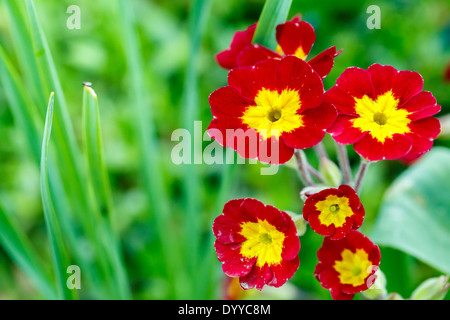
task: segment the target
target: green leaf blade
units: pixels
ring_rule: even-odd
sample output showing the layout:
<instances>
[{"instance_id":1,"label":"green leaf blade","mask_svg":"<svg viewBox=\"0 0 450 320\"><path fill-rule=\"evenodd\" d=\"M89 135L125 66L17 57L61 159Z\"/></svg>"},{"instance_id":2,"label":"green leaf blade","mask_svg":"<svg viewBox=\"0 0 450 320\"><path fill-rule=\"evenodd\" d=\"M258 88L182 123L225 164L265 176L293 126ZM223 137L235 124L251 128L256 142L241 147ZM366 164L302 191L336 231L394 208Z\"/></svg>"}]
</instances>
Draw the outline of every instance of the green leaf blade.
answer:
<instances>
[{"instance_id":1,"label":"green leaf blade","mask_svg":"<svg viewBox=\"0 0 450 320\"><path fill-rule=\"evenodd\" d=\"M450 256L447 251L450 246L450 236L448 232L450 228L450 199L445 191L450 190L450 150L443 148L434 148L417 163L405 171L386 192L377 220L372 231L371 237L376 243L396 248L405 252L419 259L433 267L445 273L450 273Z\"/></svg>"},{"instance_id":2,"label":"green leaf blade","mask_svg":"<svg viewBox=\"0 0 450 320\"><path fill-rule=\"evenodd\" d=\"M47 231L49 239L53 264L57 286L57 290L59 299L73 299L75 292L67 287L65 274L68 266L70 266L68 255L65 247L65 243L56 214L53 207L48 178L47 161L51 132L53 117L54 93L52 92L50 96L47 110L42 147L40 167L41 167L40 176L41 194Z\"/></svg>"},{"instance_id":3,"label":"green leaf blade","mask_svg":"<svg viewBox=\"0 0 450 320\"><path fill-rule=\"evenodd\" d=\"M291 5L293 0L266 0L265 4L261 13L254 35L253 42L264 46L270 49L276 49L277 45L275 34L275 30L277 25L285 22L288 16Z\"/></svg>"}]
</instances>

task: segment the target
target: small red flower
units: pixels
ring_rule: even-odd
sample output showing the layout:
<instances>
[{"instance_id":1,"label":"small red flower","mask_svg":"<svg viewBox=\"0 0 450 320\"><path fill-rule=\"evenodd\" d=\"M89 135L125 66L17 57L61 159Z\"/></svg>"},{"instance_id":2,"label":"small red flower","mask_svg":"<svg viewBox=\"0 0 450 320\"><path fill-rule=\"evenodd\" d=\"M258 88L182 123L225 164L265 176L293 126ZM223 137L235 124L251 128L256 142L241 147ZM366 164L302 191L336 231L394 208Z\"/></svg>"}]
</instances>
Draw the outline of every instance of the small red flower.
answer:
<instances>
[{"instance_id":1,"label":"small red flower","mask_svg":"<svg viewBox=\"0 0 450 320\"><path fill-rule=\"evenodd\" d=\"M338 111L338 117L328 131L338 143L347 144L353 144L355 151L360 155L370 161L374 161L386 159L399 159L410 153L420 155L431 149L434 140L440 132L440 124L438 119L431 117L440 111L441 107L436 104L436 100L430 92L422 91L423 85L423 80L419 73L408 71L399 71L391 66L383 66L379 64L374 64L366 70L355 67L347 68L337 80L335 85L325 93L325 101L334 105Z\"/></svg>"},{"instance_id":2,"label":"small red flower","mask_svg":"<svg viewBox=\"0 0 450 320\"><path fill-rule=\"evenodd\" d=\"M356 293L366 290L373 284L376 278L374 274L379 266L381 257L379 247L371 242L371 240L358 231L352 230L346 237L339 240L332 240L328 237L324 238L322 246L317 253L319 262L316 266L314 274L324 288L329 290L333 299L338 300L351 300Z\"/></svg>"},{"instance_id":3,"label":"small red flower","mask_svg":"<svg viewBox=\"0 0 450 320\"><path fill-rule=\"evenodd\" d=\"M225 274L230 277L239 277L240 286L244 289L256 288L260 291L265 285L279 287L292 277L299 267L299 260L298 253L300 249L300 241L297 235L295 224L288 214L272 206L266 205L255 199L246 198L228 201L224 207L223 214L217 217L213 224L213 231L216 238L215 247L218 258L222 263L222 268Z\"/></svg>"},{"instance_id":4,"label":"small red flower","mask_svg":"<svg viewBox=\"0 0 450 320\"><path fill-rule=\"evenodd\" d=\"M365 213L364 207L361 203L357 194L352 188L346 185L341 185L338 189L334 188L325 189L308 197L305 202L303 209L303 218L308 221L311 229L320 234L329 237L333 240L337 240L343 238L353 229L357 229L362 225Z\"/></svg>"},{"instance_id":5,"label":"small red flower","mask_svg":"<svg viewBox=\"0 0 450 320\"><path fill-rule=\"evenodd\" d=\"M293 56L289 56L281 59L271 59L260 62L251 67L237 68L230 71L228 75L228 86L220 88L213 92L209 98L213 118L208 128L208 134L223 146L233 148L240 155L245 158L257 158L263 162L277 164L286 163L292 156L295 149L303 149L312 147L322 140L326 130L333 122L336 117L336 112L333 106L327 103L322 103L323 93L323 84L321 79L305 61Z\"/></svg>"},{"instance_id":6,"label":"small red flower","mask_svg":"<svg viewBox=\"0 0 450 320\"><path fill-rule=\"evenodd\" d=\"M276 58L280 59L284 56L289 55L294 55L303 60L305 60L311 49L315 41L315 32L313 27L308 23L300 20L300 16L295 16L293 19L277 26L276 31L276 37L278 44L276 52L258 44L252 44L253 36L256 28L256 24L252 25L245 31L240 31L235 34L231 43L230 48L219 53L216 57L218 64L224 68L231 69L236 67L251 66L258 62L271 58ZM333 46L322 52L308 62L315 71L323 78L330 72L334 64L334 58L342 51L336 52L336 47Z\"/></svg>"},{"instance_id":7,"label":"small red flower","mask_svg":"<svg viewBox=\"0 0 450 320\"><path fill-rule=\"evenodd\" d=\"M231 69L237 67L238 63L239 55L244 48L251 45L254 34L256 29L257 23L255 23L247 28L246 30L236 32L230 44L230 48L220 52L216 56L216 60L218 64L222 67L226 69Z\"/></svg>"}]
</instances>

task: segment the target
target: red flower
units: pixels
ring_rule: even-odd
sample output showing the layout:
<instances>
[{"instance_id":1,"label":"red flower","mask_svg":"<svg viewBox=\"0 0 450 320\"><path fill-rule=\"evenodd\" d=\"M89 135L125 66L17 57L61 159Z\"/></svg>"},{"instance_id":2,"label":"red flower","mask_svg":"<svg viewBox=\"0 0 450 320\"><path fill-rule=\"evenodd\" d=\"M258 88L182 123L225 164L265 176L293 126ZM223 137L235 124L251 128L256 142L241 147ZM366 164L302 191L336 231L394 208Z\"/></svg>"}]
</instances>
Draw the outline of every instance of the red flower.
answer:
<instances>
[{"instance_id":1,"label":"red flower","mask_svg":"<svg viewBox=\"0 0 450 320\"><path fill-rule=\"evenodd\" d=\"M235 34L231 43L230 48L219 53L216 57L218 64L224 68L231 69L236 67L249 66L253 65L258 62L271 58L276 58L280 59L286 55L294 55L303 60L305 60L310 51L315 40L315 32L313 27L308 23L300 20L300 16L295 16L293 19L277 26L276 31L276 37L278 44L276 52L258 44L252 44L253 36L256 28L256 24L252 25L245 31L240 31ZM333 46L319 54L308 62L315 71L323 78L330 72L334 64L334 58L342 51L336 52L336 47Z\"/></svg>"},{"instance_id":2,"label":"red flower","mask_svg":"<svg viewBox=\"0 0 450 320\"><path fill-rule=\"evenodd\" d=\"M222 67L226 69L230 69L234 68L238 66L238 61L240 52L247 46L251 45L254 34L256 29L257 23L255 23L247 28L246 30L236 32L234 36L230 45L230 48L223 51L217 54L216 57L217 63Z\"/></svg>"},{"instance_id":3,"label":"red flower","mask_svg":"<svg viewBox=\"0 0 450 320\"><path fill-rule=\"evenodd\" d=\"M356 293L366 290L373 284L376 278L374 274L379 266L381 256L379 248L360 232L353 230L346 237L339 240L332 240L328 237L324 238L322 246L317 253L319 262L316 266L314 274L324 288L329 290L333 299L338 300L351 300Z\"/></svg>"},{"instance_id":4,"label":"red flower","mask_svg":"<svg viewBox=\"0 0 450 320\"><path fill-rule=\"evenodd\" d=\"M308 197L305 202L303 209L303 218L308 221L311 229L318 233L331 239L336 240L343 238L353 229L358 229L362 224L364 218L365 212L364 208L360 201L358 196L352 188L346 185L341 185L338 189L332 188L323 190Z\"/></svg>"},{"instance_id":5,"label":"red flower","mask_svg":"<svg viewBox=\"0 0 450 320\"><path fill-rule=\"evenodd\" d=\"M228 86L217 89L209 97L213 118L208 128L208 134L223 146L233 148L240 155L245 158L257 158L262 162L278 164L287 162L292 156L295 149L303 149L312 147L322 140L326 130L333 122L336 117L336 110L329 103L322 103L323 93L323 84L321 79L306 62L293 56L289 56L280 60L276 59L271 59L260 62L251 67L232 69L228 75Z\"/></svg>"},{"instance_id":6,"label":"red flower","mask_svg":"<svg viewBox=\"0 0 450 320\"><path fill-rule=\"evenodd\" d=\"M225 274L230 277L239 277L240 286L244 289L256 288L260 290L266 285L279 287L292 277L299 267L298 253L300 249L300 241L297 235L295 224L288 214L254 199L247 198L243 199L232 200L226 203L222 214L216 218L213 224L213 231L216 238L215 247L218 258L222 263L222 268Z\"/></svg>"},{"instance_id":7,"label":"red flower","mask_svg":"<svg viewBox=\"0 0 450 320\"><path fill-rule=\"evenodd\" d=\"M392 67L374 64L366 70L355 67L347 68L336 81L336 85L326 92L324 100L334 105L338 111L338 116L335 123L327 130L339 144L354 144L355 151L367 160L374 161L385 159L399 159L408 154L422 154L431 149L434 140L440 132L440 126L439 121L431 116L439 112L441 108L436 104L436 100L430 92L422 91L423 85L423 80L419 73L408 71L399 71Z\"/></svg>"}]
</instances>

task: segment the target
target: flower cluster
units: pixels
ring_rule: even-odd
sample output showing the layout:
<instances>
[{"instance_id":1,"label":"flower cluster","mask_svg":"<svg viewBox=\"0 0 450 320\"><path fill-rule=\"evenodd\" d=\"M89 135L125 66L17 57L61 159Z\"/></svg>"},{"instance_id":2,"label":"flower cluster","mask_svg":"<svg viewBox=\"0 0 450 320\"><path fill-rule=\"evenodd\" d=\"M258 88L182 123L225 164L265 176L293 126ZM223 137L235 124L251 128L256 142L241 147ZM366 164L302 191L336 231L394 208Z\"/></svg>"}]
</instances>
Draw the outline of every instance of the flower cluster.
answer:
<instances>
[{"instance_id":1,"label":"flower cluster","mask_svg":"<svg viewBox=\"0 0 450 320\"><path fill-rule=\"evenodd\" d=\"M387 159L415 159L430 149L440 130L439 120L431 117L440 111L440 107L431 93L423 90L423 79L417 72L399 71L392 67L374 64L365 70L357 67L347 68L337 80L335 85L325 92L323 80L330 72L339 53L334 45L311 59L307 59L315 40L315 29L297 16L276 27L277 49L273 50L252 42L257 23L235 33L229 48L216 55L217 63L228 71L228 85L213 91L209 98L213 118L208 128L208 134L221 145L233 149L243 158L255 158L262 162L274 164L285 164L300 150L317 146L328 132L338 145L350 144L365 163ZM300 240L296 225L299 218L254 199L246 198L228 201L225 205L222 214L215 219L212 229L216 238L215 249L223 270L227 276L238 279L242 289L255 288L261 290L265 285L279 287L292 277L299 267ZM365 217L365 210L358 196L358 182L352 187L348 180L337 188L324 185L314 192L304 193L303 222L309 224L312 230L324 237L322 247L317 251L318 263L313 274L325 289L329 290L333 299L352 299L356 293L366 290L374 283L380 262L380 248L359 231ZM300 156L299 167L303 165Z\"/></svg>"}]
</instances>

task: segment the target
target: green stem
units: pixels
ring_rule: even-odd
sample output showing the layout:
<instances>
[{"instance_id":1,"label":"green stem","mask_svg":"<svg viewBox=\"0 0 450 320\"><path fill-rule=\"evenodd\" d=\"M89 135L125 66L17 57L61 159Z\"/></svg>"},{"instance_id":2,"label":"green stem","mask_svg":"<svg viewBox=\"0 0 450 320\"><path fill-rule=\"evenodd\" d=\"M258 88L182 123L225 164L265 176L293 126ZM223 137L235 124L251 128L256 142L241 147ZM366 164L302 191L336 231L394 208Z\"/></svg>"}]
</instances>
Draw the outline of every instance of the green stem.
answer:
<instances>
[{"instance_id":1,"label":"green stem","mask_svg":"<svg viewBox=\"0 0 450 320\"><path fill-rule=\"evenodd\" d=\"M324 145L323 142L321 142L314 147L319 158L319 159L326 158L328 159L328 155Z\"/></svg>"},{"instance_id":2,"label":"green stem","mask_svg":"<svg viewBox=\"0 0 450 320\"><path fill-rule=\"evenodd\" d=\"M347 150L345 145L336 142L336 145L339 162L340 166L343 176L343 183L347 185L350 185L352 180L352 175Z\"/></svg>"},{"instance_id":3,"label":"green stem","mask_svg":"<svg viewBox=\"0 0 450 320\"><path fill-rule=\"evenodd\" d=\"M370 163L370 162L362 158L361 159L360 165L356 175L354 187L354 189L358 194L360 190L362 185L363 180L367 172L368 167Z\"/></svg>"},{"instance_id":4,"label":"green stem","mask_svg":"<svg viewBox=\"0 0 450 320\"><path fill-rule=\"evenodd\" d=\"M307 161L306 156L303 150L297 149L294 153L297 162L298 170L299 175L305 187L306 186L314 186L314 183L311 178L309 173L308 168L309 163Z\"/></svg>"}]
</instances>

